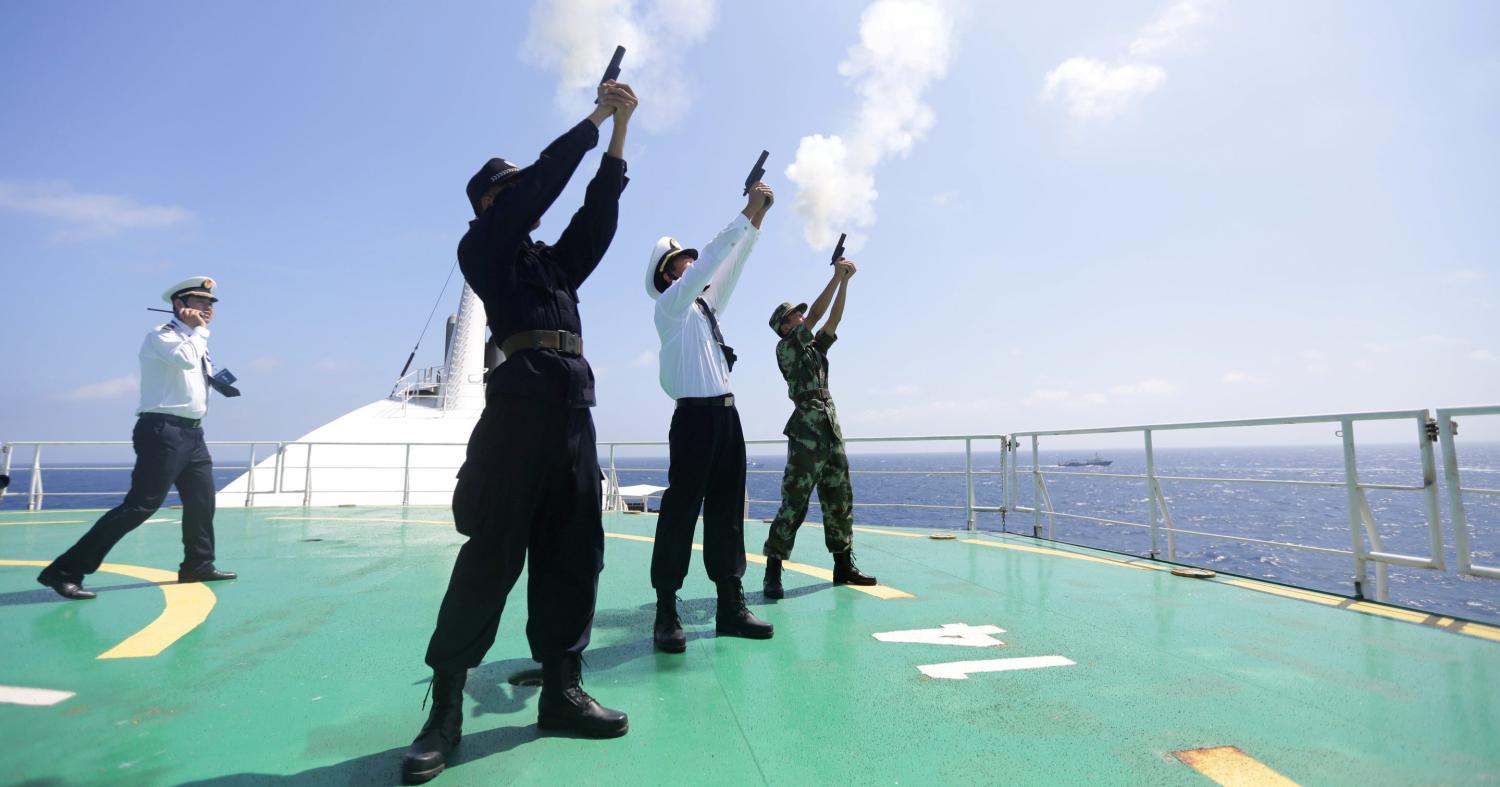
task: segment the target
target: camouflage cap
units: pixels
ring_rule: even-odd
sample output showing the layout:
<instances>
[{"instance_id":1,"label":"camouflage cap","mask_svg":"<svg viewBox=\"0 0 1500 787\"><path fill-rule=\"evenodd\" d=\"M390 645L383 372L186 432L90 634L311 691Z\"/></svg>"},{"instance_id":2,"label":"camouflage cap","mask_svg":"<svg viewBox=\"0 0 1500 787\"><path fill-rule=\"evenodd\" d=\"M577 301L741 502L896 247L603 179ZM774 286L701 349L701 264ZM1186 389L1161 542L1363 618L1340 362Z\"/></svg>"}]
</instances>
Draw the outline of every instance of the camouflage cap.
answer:
<instances>
[{"instance_id":1,"label":"camouflage cap","mask_svg":"<svg viewBox=\"0 0 1500 787\"><path fill-rule=\"evenodd\" d=\"M791 302L784 302L776 308L773 312L769 322L771 329L779 336L781 335L780 328L781 323L790 312L795 311L806 313L808 306L805 302L794 306Z\"/></svg>"}]
</instances>

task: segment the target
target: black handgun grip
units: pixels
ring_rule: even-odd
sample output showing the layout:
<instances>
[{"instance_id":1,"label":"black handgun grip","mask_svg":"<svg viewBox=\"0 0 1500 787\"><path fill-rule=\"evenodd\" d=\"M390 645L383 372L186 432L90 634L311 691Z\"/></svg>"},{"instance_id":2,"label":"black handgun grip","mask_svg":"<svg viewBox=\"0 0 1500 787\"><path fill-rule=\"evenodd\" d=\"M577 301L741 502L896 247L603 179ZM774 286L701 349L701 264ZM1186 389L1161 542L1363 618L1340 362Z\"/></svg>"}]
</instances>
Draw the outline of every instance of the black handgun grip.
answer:
<instances>
[{"instance_id":1,"label":"black handgun grip","mask_svg":"<svg viewBox=\"0 0 1500 787\"><path fill-rule=\"evenodd\" d=\"M845 241L847 236L845 233L841 233L839 240L835 249L832 254L830 265L835 264L843 255L845 251Z\"/></svg>"},{"instance_id":2,"label":"black handgun grip","mask_svg":"<svg viewBox=\"0 0 1500 787\"><path fill-rule=\"evenodd\" d=\"M621 72L621 65L625 51L624 46L617 46L610 62L600 82L601 85L606 82L618 79ZM596 96L595 104L599 103Z\"/></svg>"},{"instance_id":3,"label":"black handgun grip","mask_svg":"<svg viewBox=\"0 0 1500 787\"><path fill-rule=\"evenodd\" d=\"M748 195L749 188L762 179L765 173L764 164L768 156L768 151L763 150L751 171L745 182L744 195Z\"/></svg>"}]
</instances>

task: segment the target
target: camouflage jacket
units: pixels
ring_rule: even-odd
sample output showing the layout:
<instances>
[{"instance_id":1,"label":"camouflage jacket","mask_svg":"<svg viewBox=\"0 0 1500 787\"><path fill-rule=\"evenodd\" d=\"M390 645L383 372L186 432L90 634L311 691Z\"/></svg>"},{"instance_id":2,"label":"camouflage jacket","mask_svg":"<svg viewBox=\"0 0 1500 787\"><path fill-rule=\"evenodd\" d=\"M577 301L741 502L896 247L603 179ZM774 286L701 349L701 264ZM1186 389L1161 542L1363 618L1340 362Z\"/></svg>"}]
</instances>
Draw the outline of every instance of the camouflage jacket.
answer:
<instances>
[{"instance_id":1,"label":"camouflage jacket","mask_svg":"<svg viewBox=\"0 0 1500 787\"><path fill-rule=\"evenodd\" d=\"M836 340L836 336L822 331L815 335L805 327L800 326L781 339L776 348L776 355L779 368L788 386L788 394L795 404L795 408L783 432L787 437L814 436L830 426L834 437L841 439L841 432L832 400L813 396L799 399L799 394L828 388L828 368L827 351Z\"/></svg>"}]
</instances>

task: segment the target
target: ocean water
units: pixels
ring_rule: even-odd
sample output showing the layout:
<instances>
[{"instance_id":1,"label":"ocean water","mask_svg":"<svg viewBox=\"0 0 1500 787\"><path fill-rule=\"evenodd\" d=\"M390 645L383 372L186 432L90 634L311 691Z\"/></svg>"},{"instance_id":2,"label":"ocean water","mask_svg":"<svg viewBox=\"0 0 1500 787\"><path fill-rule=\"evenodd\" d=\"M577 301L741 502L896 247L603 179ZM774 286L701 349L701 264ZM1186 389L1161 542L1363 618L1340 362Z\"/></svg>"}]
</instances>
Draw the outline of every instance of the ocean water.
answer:
<instances>
[{"instance_id":1,"label":"ocean water","mask_svg":"<svg viewBox=\"0 0 1500 787\"><path fill-rule=\"evenodd\" d=\"M1230 536L1346 550L1352 547L1346 490L1340 487L1294 487L1232 482L1161 481L1174 529L1217 534L1173 536L1176 562L1347 595L1353 593L1354 564L1351 557L1231 540ZM857 524L952 529L967 527L963 453L855 453L851 455ZM1101 451L1114 464L1105 468L1060 468L1059 462L1093 457L1094 451L1042 451L1039 464L1043 470L1077 474L1046 476L1046 486L1056 511L1144 525L1150 521L1145 480L1109 477L1106 473L1144 474L1144 458L1140 450ZM1343 457L1338 447L1278 447L1270 448L1166 448L1155 451L1158 476L1343 482ZM1500 581L1457 576L1449 504L1438 464L1439 511L1447 571L1387 567L1388 600L1401 605L1500 624ZM1368 501L1385 551L1420 556L1430 553L1425 497L1421 491L1368 490ZM49 508L109 507L118 503L129 479L128 469L102 470L84 463L71 464L91 470L44 470ZM1150 529L1057 517L1051 535L1060 540L1144 557L1151 553ZM1421 459L1414 446L1360 446L1359 471L1361 482L1413 486L1422 484ZM1500 495L1468 494L1464 497L1474 563L1500 566ZM784 453L751 454L747 487L752 518L771 519L778 505ZM1500 489L1500 444L1470 443L1460 447L1464 486ZM1004 502L998 452L974 453L975 505L996 508ZM621 484L666 484L666 457L630 457L615 460ZM1034 520L1030 513L976 513L978 529L1031 534ZM1033 489L1028 450L1022 450L1015 505L1032 506ZM797 551L823 550L817 531L800 534ZM30 472L23 466L12 470L12 492L28 488ZM0 504L0 510L24 507L24 494L10 494ZM222 466L214 474L221 488L241 472ZM1168 557L1166 528L1158 530L1158 555ZM1369 566L1366 595L1373 598L1377 568ZM815 498L808 519L822 519ZM88 493L81 496L55 496L59 491Z\"/></svg>"}]
</instances>

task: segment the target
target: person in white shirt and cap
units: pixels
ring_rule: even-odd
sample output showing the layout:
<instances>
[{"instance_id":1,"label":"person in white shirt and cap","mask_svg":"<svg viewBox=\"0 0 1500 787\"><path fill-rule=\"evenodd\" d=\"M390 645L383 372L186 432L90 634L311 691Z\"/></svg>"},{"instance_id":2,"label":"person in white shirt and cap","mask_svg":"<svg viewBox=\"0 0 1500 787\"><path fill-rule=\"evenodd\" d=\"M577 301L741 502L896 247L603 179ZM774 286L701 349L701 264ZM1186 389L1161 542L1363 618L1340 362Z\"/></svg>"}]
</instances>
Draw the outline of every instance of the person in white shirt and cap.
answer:
<instances>
[{"instance_id":1,"label":"person in white shirt and cap","mask_svg":"<svg viewBox=\"0 0 1500 787\"><path fill-rule=\"evenodd\" d=\"M132 438L136 457L130 489L122 503L102 516L81 539L38 574L38 581L67 599L92 599L96 594L81 587L85 576L96 571L115 544L160 509L170 489L175 485L183 505L182 526L184 557L178 572L179 583L235 579L236 574L215 568L214 535L215 492L211 457L205 445L201 423L206 413L209 386L229 396L239 395L222 377L216 380L208 353L209 323L213 320L216 281L206 276L188 278L167 289L161 297L173 307L174 319L148 332L139 352L141 401Z\"/></svg>"},{"instance_id":2,"label":"person in white shirt and cap","mask_svg":"<svg viewBox=\"0 0 1500 787\"><path fill-rule=\"evenodd\" d=\"M770 188L759 181L750 188L744 210L699 253L663 236L653 248L646 273L646 291L655 300L654 321L661 344L659 359L661 387L677 403L670 427L669 486L662 498L651 565L651 581L659 597L653 637L657 649L677 654L686 650L686 641L675 599L689 568L696 519L702 509L704 524L704 565L717 590L716 633L758 639L771 639L774 627L747 610L741 582L745 569L743 518L746 474L744 437L730 386L730 372L737 356L724 340L717 317L727 306L774 196Z\"/></svg>"}]
</instances>

